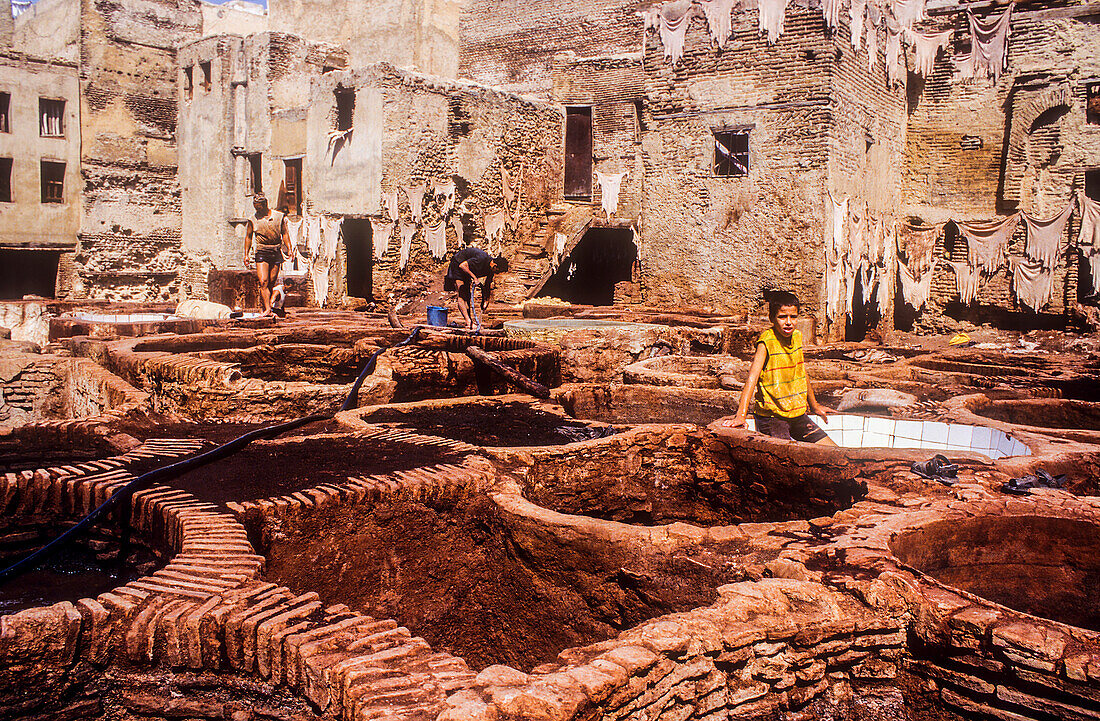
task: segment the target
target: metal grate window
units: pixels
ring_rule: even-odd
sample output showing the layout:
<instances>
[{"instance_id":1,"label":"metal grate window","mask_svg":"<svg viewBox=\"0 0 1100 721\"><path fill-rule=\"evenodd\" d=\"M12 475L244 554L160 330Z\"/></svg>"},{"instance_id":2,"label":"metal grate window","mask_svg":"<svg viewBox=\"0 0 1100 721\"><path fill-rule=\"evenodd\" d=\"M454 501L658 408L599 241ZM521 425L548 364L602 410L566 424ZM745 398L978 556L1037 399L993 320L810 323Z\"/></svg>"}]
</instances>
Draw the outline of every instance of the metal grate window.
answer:
<instances>
[{"instance_id":1,"label":"metal grate window","mask_svg":"<svg viewBox=\"0 0 1100 721\"><path fill-rule=\"evenodd\" d=\"M714 174L718 176L744 176L748 174L749 168L749 130L714 130Z\"/></svg>"}]
</instances>

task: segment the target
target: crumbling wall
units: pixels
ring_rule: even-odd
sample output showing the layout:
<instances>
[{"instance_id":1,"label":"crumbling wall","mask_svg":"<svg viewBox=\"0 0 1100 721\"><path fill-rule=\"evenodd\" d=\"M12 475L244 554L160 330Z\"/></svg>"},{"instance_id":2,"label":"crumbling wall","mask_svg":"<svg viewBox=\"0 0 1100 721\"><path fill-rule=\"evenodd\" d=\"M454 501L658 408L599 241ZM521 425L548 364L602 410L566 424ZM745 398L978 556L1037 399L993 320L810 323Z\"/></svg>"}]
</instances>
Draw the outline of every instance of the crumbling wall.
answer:
<instances>
[{"instance_id":1,"label":"crumbling wall","mask_svg":"<svg viewBox=\"0 0 1100 721\"><path fill-rule=\"evenodd\" d=\"M359 70L326 74L314 82L309 108L309 149L306 159L306 192L311 212L327 215L379 217L381 193L399 191L400 223L413 223L404 187L418 184L455 182L455 216L463 220L463 240L450 220L446 219L447 256L469 242L486 248L483 215L505 206L500 167L505 166L520 187L509 208L515 230L505 229L502 244L505 257L514 257L517 247L537 230L546 209L561 200L561 111L532 101L479 86L445 82L379 64ZM424 231L443 217L444 196L425 197L424 216L413 239L407 267L399 264L400 230L396 226L382 258L373 262L372 279L375 298L399 298L440 290L446 259L435 259L428 251ZM344 144L329 143L329 133L335 126L336 88L355 89L354 131ZM331 300L343 298L343 247L340 243L337 272L330 273Z\"/></svg>"},{"instance_id":2,"label":"crumbling wall","mask_svg":"<svg viewBox=\"0 0 1100 721\"><path fill-rule=\"evenodd\" d=\"M11 45L14 50L36 56L76 63L79 58L80 18L81 4L79 0L37 0L15 19Z\"/></svg>"},{"instance_id":3,"label":"crumbling wall","mask_svg":"<svg viewBox=\"0 0 1100 721\"><path fill-rule=\"evenodd\" d=\"M273 0L269 4L270 29L275 32L296 34L310 41L342 45L349 50L351 64L357 67L381 61L430 74L454 78L458 68L459 20L461 0L392 0L366 3L342 0Z\"/></svg>"},{"instance_id":4,"label":"crumbling wall","mask_svg":"<svg viewBox=\"0 0 1100 721\"><path fill-rule=\"evenodd\" d=\"M758 32L756 11L735 11L733 18L734 37L725 51L718 51L701 16L694 18L687 32L682 63L674 67L662 57L664 51L654 34L647 37L645 58L647 110L642 145L645 168L645 211L641 231L640 266L647 304L694 304L721 307L741 312L757 310L765 288L788 288L800 296L808 313L821 317L819 301L823 263L822 245L823 191L829 173L830 129L836 114L828 94L835 41L823 33L820 10L791 5L786 12L785 33L770 47ZM714 130L733 127L749 130L749 172L743 177L714 175Z\"/></svg>"},{"instance_id":5,"label":"crumbling wall","mask_svg":"<svg viewBox=\"0 0 1100 721\"><path fill-rule=\"evenodd\" d=\"M81 141L84 205L73 290L75 296L127 300L169 300L179 290L181 214L176 151L177 77L175 47L201 34L202 18L197 3L160 0L82 0L81 45Z\"/></svg>"},{"instance_id":6,"label":"crumbling wall","mask_svg":"<svg viewBox=\"0 0 1100 721\"><path fill-rule=\"evenodd\" d=\"M512 91L547 95L553 86L553 67L556 55L587 57L641 51L641 21L638 16L639 4L617 0L471 0L462 7L458 76Z\"/></svg>"},{"instance_id":7,"label":"crumbling wall","mask_svg":"<svg viewBox=\"0 0 1100 721\"><path fill-rule=\"evenodd\" d=\"M902 214L927 222L989 219L1023 210L1042 218L1057 214L1075 192L1084 188L1084 171L1100 166L1100 133L1085 120L1085 85L1100 74L1100 34L1095 23L1095 9L1065 0L1018 3L1012 15L1007 69L996 84L990 79L963 80L952 61L968 52L969 34L966 13L956 4L932 12L929 30L953 30L951 53L940 54L930 79L911 83ZM985 321L1016 326L1061 323L1060 317L1077 303L1078 257L1075 249L1079 215L1075 214L1063 235L1064 248L1054 269L1053 301L1038 315L1017 302L1012 286L1010 264L983 280L973 306L959 304L954 272L943 264L936 268L929 304L918 315L906 306L900 313L917 330L946 331ZM935 251L938 259L966 260L966 245L950 224ZM1021 222L1008 247L1009 259L1024 258L1025 233ZM1000 17L1004 6L977 11L980 17Z\"/></svg>"}]
</instances>

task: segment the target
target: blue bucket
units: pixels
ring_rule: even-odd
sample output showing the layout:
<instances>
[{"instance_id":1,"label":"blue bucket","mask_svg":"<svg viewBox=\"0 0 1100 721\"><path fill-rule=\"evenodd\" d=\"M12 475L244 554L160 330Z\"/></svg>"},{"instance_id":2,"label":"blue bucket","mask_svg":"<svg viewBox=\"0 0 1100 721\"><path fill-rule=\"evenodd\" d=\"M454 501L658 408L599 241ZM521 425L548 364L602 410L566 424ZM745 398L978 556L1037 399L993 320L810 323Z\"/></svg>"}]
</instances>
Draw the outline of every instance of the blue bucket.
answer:
<instances>
[{"instance_id":1,"label":"blue bucket","mask_svg":"<svg viewBox=\"0 0 1100 721\"><path fill-rule=\"evenodd\" d=\"M428 325L439 327L446 327L448 323L448 310L443 307L429 305L427 308L427 319Z\"/></svg>"}]
</instances>

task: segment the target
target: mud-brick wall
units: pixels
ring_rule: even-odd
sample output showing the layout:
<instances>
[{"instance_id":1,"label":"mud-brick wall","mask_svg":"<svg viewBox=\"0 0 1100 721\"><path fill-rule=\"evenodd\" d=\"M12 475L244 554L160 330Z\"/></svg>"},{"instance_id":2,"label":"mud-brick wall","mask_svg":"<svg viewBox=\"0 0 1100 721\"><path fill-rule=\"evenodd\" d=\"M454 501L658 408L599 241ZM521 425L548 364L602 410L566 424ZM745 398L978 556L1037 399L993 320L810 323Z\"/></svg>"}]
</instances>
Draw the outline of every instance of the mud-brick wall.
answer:
<instances>
[{"instance_id":1,"label":"mud-brick wall","mask_svg":"<svg viewBox=\"0 0 1100 721\"><path fill-rule=\"evenodd\" d=\"M723 52L711 40L700 12L687 31L683 61L674 67L663 58L663 49L654 33L647 37L645 58L646 102L642 148L646 175L640 263L646 302L653 304L699 304L744 312L758 309L764 288L787 288L800 295L808 312L817 315L823 266L822 245L823 190L828 174L829 132L836 113L828 96L833 42L824 34L820 10L791 5L787 8L785 33L770 47L758 31L756 11L736 11L733 16L733 39ZM714 176L714 130L726 127L750 128L750 168L747 177Z\"/></svg>"},{"instance_id":2,"label":"mud-brick wall","mask_svg":"<svg viewBox=\"0 0 1100 721\"><path fill-rule=\"evenodd\" d=\"M329 73L314 82L309 109L309 140L306 161L306 195L311 212L333 216L381 219L380 195L398 190L399 219L380 260L373 261L372 288L375 299L392 300L441 289L446 259L435 259L428 250L425 229L443 218L444 196L426 196L406 268L399 265L400 224L414 222L404 188L420 184L456 183L455 205L446 227L447 257L468 242L486 248L484 214L505 207L500 167L507 168L519 190L508 207L514 226L503 230L502 253L512 259L520 245L535 234L547 208L561 201L561 112L557 109L525 98L474 85L442 81L378 64L361 70ZM335 100L337 87L355 89L354 132L343 147L330 146L327 135L335 125ZM330 301L339 302L345 294L341 243L338 267L330 275ZM458 215L463 219L463 240L449 221Z\"/></svg>"},{"instance_id":3,"label":"mud-brick wall","mask_svg":"<svg viewBox=\"0 0 1100 721\"><path fill-rule=\"evenodd\" d=\"M34 421L60 417L64 411L63 391L67 375L66 367L60 358L49 356L44 357L32 354L17 354L0 357L0 427L11 427Z\"/></svg>"},{"instance_id":4,"label":"mud-brick wall","mask_svg":"<svg viewBox=\"0 0 1100 721\"><path fill-rule=\"evenodd\" d=\"M201 35L201 15L197 3L156 0L83 0L81 30L81 158L84 190L82 223L73 283L73 295L118 300L168 300L176 295L180 265L181 210L175 134L177 108L175 46Z\"/></svg>"},{"instance_id":5,"label":"mud-brick wall","mask_svg":"<svg viewBox=\"0 0 1100 721\"><path fill-rule=\"evenodd\" d=\"M952 61L970 47L966 15L955 5L938 10L926 25L929 30L953 30L951 53L940 54L931 76L925 82L910 75L909 111L902 213L929 222L988 219L1022 210L1039 217L1050 217L1061 211L1074 193L1084 188L1084 172L1100 166L1100 126L1088 126L1085 117L1085 85L1100 75L1100 32L1088 7L1064 0L1048 1L1017 3L1012 17L1007 69L996 84L990 79L962 80ZM973 305L959 304L954 273L944 265L936 269L930 302L919 315L904 307L898 318L920 330L944 331L982 322L1023 326L1053 323L1076 304L1079 266L1075 240L1080 218L1075 212L1063 237L1063 250L1054 269L1053 299L1040 315L1020 306L1011 287L1011 269L1007 267L984 281ZM966 240L954 242L954 228L948 225L946 238L937 247L937 258L965 261ZM1008 247L1009 258L1024 258L1025 235L1021 224ZM978 12L983 16L999 17L1004 6Z\"/></svg>"},{"instance_id":6,"label":"mud-brick wall","mask_svg":"<svg viewBox=\"0 0 1100 721\"><path fill-rule=\"evenodd\" d=\"M459 76L517 92L547 94L553 86L552 72L555 56L571 54L584 57L639 51L641 46L641 28L638 3L612 0L473 0L464 4L460 22Z\"/></svg>"}]
</instances>

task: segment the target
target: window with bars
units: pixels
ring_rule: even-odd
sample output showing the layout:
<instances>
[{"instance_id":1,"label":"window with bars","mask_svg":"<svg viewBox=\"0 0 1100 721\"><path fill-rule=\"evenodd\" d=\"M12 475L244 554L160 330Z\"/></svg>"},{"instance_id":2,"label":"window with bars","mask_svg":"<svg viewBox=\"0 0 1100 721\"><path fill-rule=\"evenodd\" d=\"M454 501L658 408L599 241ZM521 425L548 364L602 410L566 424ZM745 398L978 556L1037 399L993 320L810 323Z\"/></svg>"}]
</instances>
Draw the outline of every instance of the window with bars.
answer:
<instances>
[{"instance_id":1,"label":"window with bars","mask_svg":"<svg viewBox=\"0 0 1100 721\"><path fill-rule=\"evenodd\" d=\"M5 133L10 133L9 109L10 107L10 93L0 93L0 132Z\"/></svg>"},{"instance_id":2,"label":"window with bars","mask_svg":"<svg viewBox=\"0 0 1100 721\"><path fill-rule=\"evenodd\" d=\"M719 176L744 176L748 174L749 166L749 129L735 129L733 130L713 130L714 142L714 175Z\"/></svg>"},{"instance_id":3,"label":"window with bars","mask_svg":"<svg viewBox=\"0 0 1100 721\"><path fill-rule=\"evenodd\" d=\"M45 137L64 137L64 116L65 100L40 98L40 136Z\"/></svg>"},{"instance_id":4,"label":"window with bars","mask_svg":"<svg viewBox=\"0 0 1100 721\"><path fill-rule=\"evenodd\" d=\"M64 203L64 183L65 163L61 162L42 160L41 165L41 203Z\"/></svg>"},{"instance_id":5,"label":"window with bars","mask_svg":"<svg viewBox=\"0 0 1100 721\"><path fill-rule=\"evenodd\" d=\"M12 186L11 181L13 162L12 158L0 158L0 202L12 202Z\"/></svg>"}]
</instances>

